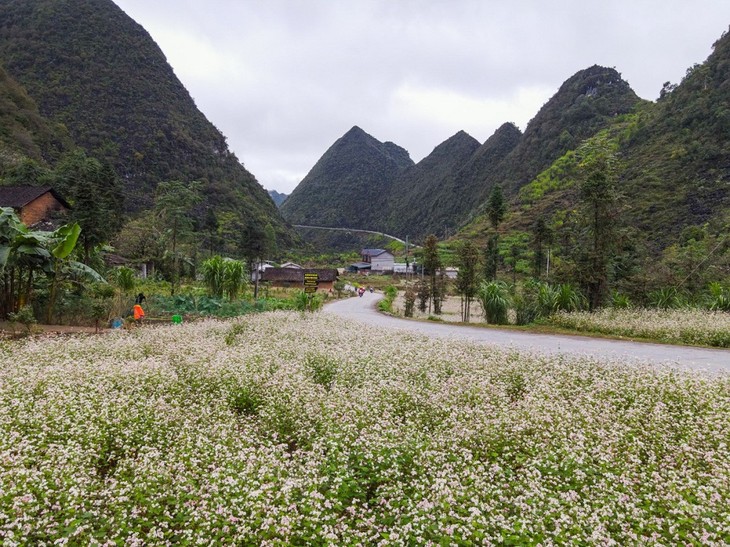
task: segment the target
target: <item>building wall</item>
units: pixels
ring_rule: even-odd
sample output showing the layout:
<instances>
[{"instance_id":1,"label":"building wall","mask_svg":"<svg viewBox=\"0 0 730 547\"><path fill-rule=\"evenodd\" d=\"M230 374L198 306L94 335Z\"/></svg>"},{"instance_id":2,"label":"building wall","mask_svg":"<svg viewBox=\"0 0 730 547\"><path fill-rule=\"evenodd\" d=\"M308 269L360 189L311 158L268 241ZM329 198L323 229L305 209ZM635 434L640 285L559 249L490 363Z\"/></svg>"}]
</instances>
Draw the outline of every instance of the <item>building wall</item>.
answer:
<instances>
[{"instance_id":1,"label":"building wall","mask_svg":"<svg viewBox=\"0 0 730 547\"><path fill-rule=\"evenodd\" d=\"M47 218L52 211L64 211L67 209L61 205L50 192L46 192L22 208L19 215L21 220L25 225L29 226Z\"/></svg>"},{"instance_id":2,"label":"building wall","mask_svg":"<svg viewBox=\"0 0 730 547\"><path fill-rule=\"evenodd\" d=\"M371 266L372 271L392 271L394 267L394 257L388 253L384 253L376 257L372 257Z\"/></svg>"}]
</instances>

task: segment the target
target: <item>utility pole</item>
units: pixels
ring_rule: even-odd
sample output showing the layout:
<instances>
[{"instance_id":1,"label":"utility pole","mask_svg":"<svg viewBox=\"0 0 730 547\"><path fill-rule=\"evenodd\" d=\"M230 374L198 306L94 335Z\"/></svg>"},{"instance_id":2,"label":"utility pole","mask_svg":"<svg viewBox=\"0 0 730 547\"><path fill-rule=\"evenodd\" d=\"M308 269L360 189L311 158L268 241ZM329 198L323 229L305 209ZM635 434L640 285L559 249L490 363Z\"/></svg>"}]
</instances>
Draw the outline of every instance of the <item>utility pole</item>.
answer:
<instances>
[{"instance_id":1,"label":"utility pole","mask_svg":"<svg viewBox=\"0 0 730 547\"><path fill-rule=\"evenodd\" d=\"M406 277L406 281L409 277L409 256L408 251L409 253L408 246L408 235L406 235L405 244L405 249Z\"/></svg>"}]
</instances>

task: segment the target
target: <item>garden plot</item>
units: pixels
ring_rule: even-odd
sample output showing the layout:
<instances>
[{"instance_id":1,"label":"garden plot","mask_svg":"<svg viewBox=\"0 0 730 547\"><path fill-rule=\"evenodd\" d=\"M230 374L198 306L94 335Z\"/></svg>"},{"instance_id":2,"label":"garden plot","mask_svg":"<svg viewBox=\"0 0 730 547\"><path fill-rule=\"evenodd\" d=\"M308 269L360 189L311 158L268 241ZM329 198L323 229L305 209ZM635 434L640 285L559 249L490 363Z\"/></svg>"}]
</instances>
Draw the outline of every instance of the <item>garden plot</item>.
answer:
<instances>
[{"instance_id":1,"label":"garden plot","mask_svg":"<svg viewBox=\"0 0 730 547\"><path fill-rule=\"evenodd\" d=\"M104 336L6 342L0 344L0 542L4 545L57 544L383 544L727 544L730 540L730 378L582 359L528 356L461 342L428 339L410 334L393 334L326 315L273 312L230 321L214 321L114 332Z\"/></svg>"}]
</instances>

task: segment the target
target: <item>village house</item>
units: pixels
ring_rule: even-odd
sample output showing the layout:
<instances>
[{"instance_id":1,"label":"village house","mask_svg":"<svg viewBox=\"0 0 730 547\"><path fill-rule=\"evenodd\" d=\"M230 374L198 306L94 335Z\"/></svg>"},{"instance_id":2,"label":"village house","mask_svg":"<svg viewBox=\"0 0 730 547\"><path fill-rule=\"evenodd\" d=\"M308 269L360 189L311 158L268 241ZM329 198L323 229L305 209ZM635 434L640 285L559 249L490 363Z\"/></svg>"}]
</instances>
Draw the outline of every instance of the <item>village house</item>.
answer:
<instances>
[{"instance_id":1,"label":"village house","mask_svg":"<svg viewBox=\"0 0 730 547\"><path fill-rule=\"evenodd\" d=\"M371 272L392 272L394 269L394 255L388 251L383 249L363 249L361 252L361 264L369 264Z\"/></svg>"},{"instance_id":2,"label":"village house","mask_svg":"<svg viewBox=\"0 0 730 547\"><path fill-rule=\"evenodd\" d=\"M319 282L316 290L328 292L334 289L334 284L338 278L338 273L336 269L288 268L268 268L262 272L261 282L270 282L273 287L304 288L304 273L314 273L318 274Z\"/></svg>"},{"instance_id":3,"label":"village house","mask_svg":"<svg viewBox=\"0 0 730 547\"><path fill-rule=\"evenodd\" d=\"M21 221L27 226L33 226L41 222L50 221L55 214L67 212L71 207L61 195L49 186L0 186L0 207L13 207Z\"/></svg>"}]
</instances>

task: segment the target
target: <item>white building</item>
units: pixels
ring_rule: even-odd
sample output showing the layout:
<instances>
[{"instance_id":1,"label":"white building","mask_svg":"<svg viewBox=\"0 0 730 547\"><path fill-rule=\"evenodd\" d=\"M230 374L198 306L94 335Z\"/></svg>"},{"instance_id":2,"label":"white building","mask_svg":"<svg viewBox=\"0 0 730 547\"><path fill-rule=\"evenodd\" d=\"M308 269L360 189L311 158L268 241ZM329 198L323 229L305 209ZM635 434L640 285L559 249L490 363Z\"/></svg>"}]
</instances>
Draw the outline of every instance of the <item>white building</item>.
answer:
<instances>
[{"instance_id":1,"label":"white building","mask_svg":"<svg viewBox=\"0 0 730 547\"><path fill-rule=\"evenodd\" d=\"M392 272L394 269L394 255L388 251L383 249L363 249L361 252L361 256L362 262L370 264L371 271L376 272Z\"/></svg>"}]
</instances>

